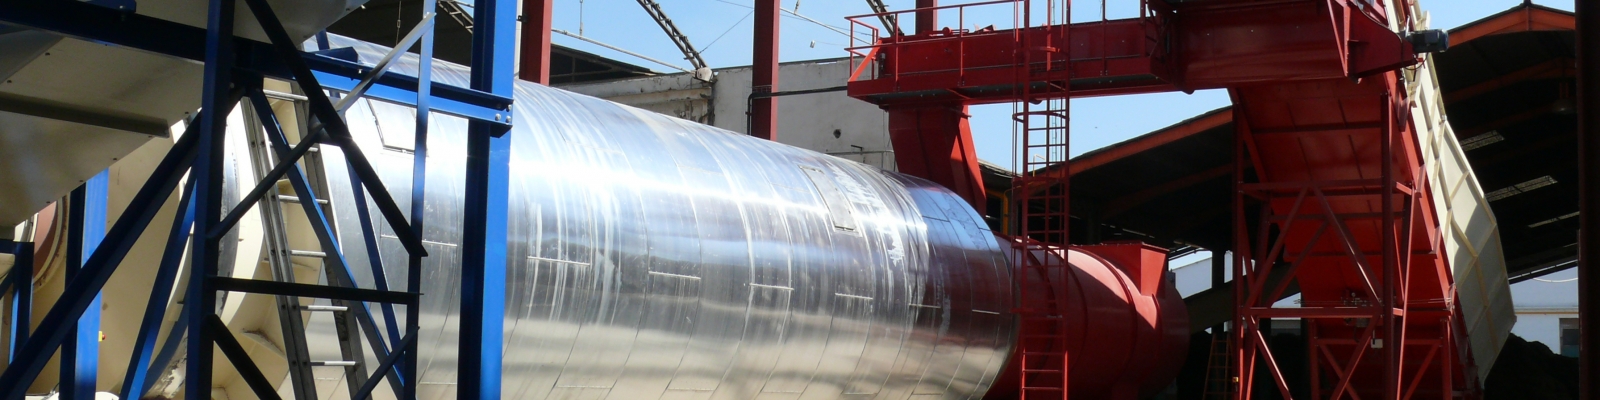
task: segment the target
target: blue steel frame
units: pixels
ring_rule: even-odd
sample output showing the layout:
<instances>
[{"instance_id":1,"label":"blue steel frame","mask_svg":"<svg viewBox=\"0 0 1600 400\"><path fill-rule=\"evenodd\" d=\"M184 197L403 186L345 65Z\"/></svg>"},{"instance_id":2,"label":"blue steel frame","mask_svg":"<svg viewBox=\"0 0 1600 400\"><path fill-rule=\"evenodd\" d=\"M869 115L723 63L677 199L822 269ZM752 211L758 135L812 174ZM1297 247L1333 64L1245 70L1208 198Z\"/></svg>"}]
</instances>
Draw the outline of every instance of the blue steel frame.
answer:
<instances>
[{"instance_id":1,"label":"blue steel frame","mask_svg":"<svg viewBox=\"0 0 1600 400\"><path fill-rule=\"evenodd\" d=\"M10 307L3 313L9 317L8 325L10 329L6 332L8 355L8 363L13 359L28 339L30 331L32 302L34 245L30 242L16 242L9 240L0 240L0 253L12 254L15 258L13 267L0 282L0 294L10 293Z\"/></svg>"},{"instance_id":2,"label":"blue steel frame","mask_svg":"<svg viewBox=\"0 0 1600 400\"><path fill-rule=\"evenodd\" d=\"M192 176L179 201L182 212L173 223L121 394L123 398L139 397L155 380L149 368L166 365L178 339L187 333L189 360L185 383L187 394L210 393L213 344L219 346L252 388L263 398L278 398L214 312L219 290L346 300L355 305L364 332L382 362L355 398L365 398L385 374L403 399L415 399L416 345L421 257L427 256L421 242L428 113L418 112L411 220L408 224L357 146L323 90L349 92L371 67L323 54L302 52L290 40L265 0L245 0L271 40L265 43L224 35L232 31L237 0L210 0L207 28L203 29L71 0L41 0L25 2L0 2L0 21L109 45L126 47L205 63L202 110L136 194L125 212L107 231L104 224L105 174L72 204L88 204L89 221L101 221L98 227L74 225L68 241L85 244L73 261L82 266L68 279L64 293L31 335L26 327L31 296L31 246L11 245L30 260L4 281L16 293L11 316L23 322L10 336L13 360L0 376L0 400L19 400L54 351L72 337L82 353L85 338L98 342L98 293L187 172ZM239 218L222 216L221 193L225 116L246 95L259 107L266 106L259 87L261 77L296 80L305 89L313 111L313 130L297 148L327 140L345 149L357 191L367 190L409 254L407 292L392 292L380 278L377 289L357 289L328 226L295 162L306 148L289 149L274 120L268 120L268 135L282 162L266 180L288 175L316 226L319 240L328 251L337 287L218 278L220 238ZM424 56L419 77L386 72L365 96L469 119L470 123L466 199L462 294L463 336L481 339L460 341L461 398L499 398L504 298L506 216L509 164L514 31L516 0L479 1L470 89L431 82L431 57ZM162 347L155 344L186 240L192 241L190 279L182 316ZM93 396L95 356L69 362L77 376L79 396ZM382 302L390 340L384 341L365 302ZM407 304L406 333L398 335L391 303ZM423 35L421 54L431 54L432 32ZM367 243L375 243L375 230L364 226ZM366 199L358 198L358 212L366 213ZM249 197L234 212L255 204Z\"/></svg>"},{"instance_id":3,"label":"blue steel frame","mask_svg":"<svg viewBox=\"0 0 1600 400\"><path fill-rule=\"evenodd\" d=\"M72 280L79 274L85 260L104 239L109 182L109 170L103 170L71 192L69 202L67 248L65 279ZM92 400L95 396L98 368L101 297L99 291L94 291L88 307L69 330L74 331L73 339L63 344L61 352L64 362L60 363L60 398L74 400Z\"/></svg>"}]
</instances>

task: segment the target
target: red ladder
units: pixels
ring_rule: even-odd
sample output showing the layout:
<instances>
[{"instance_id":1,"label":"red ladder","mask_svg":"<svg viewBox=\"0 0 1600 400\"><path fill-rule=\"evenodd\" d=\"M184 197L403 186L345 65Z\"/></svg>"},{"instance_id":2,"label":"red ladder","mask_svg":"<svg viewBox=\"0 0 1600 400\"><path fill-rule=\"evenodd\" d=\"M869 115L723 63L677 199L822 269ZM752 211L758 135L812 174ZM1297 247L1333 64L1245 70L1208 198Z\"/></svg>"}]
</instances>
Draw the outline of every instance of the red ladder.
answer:
<instances>
[{"instance_id":1,"label":"red ladder","mask_svg":"<svg viewBox=\"0 0 1600 400\"><path fill-rule=\"evenodd\" d=\"M1069 42L1065 22L1070 20L1069 5L1057 10L1054 1L1046 3L1047 14L1042 28L1057 31L1038 39L1020 38L1016 79L1019 102L1015 110L1014 139L1019 143L1013 166L1018 174L1012 185L1018 211L1018 254L1026 260L1017 274L1020 302L1017 310L1022 323L1018 343L1021 360L1021 375L1019 393L1021 399L1066 399L1068 378L1067 328L1062 311L1070 268L1065 258L1069 240L1069 205L1068 174L1034 175L1054 165L1065 166L1069 159L1069 104L1066 81L1050 81L1036 89L1035 77L1067 66L1066 48ZM1023 1L1024 21L1032 21L1030 1Z\"/></svg>"}]
</instances>

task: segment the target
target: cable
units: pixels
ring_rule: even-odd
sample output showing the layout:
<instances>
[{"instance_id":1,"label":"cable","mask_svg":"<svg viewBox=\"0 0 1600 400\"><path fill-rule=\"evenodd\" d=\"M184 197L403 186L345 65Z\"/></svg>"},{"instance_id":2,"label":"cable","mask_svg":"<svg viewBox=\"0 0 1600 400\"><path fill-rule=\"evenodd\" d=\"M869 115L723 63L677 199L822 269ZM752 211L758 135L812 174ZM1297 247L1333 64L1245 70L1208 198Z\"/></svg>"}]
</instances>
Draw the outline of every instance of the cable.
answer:
<instances>
[{"instance_id":1,"label":"cable","mask_svg":"<svg viewBox=\"0 0 1600 400\"><path fill-rule=\"evenodd\" d=\"M713 45L717 43L723 37L734 29L738 27L754 13L753 9L742 18L701 49L700 52L703 54L709 51Z\"/></svg>"},{"instance_id":2,"label":"cable","mask_svg":"<svg viewBox=\"0 0 1600 400\"><path fill-rule=\"evenodd\" d=\"M779 10L790 15L787 17L800 19L817 25L833 31L847 37L851 37L850 33L841 28L823 23L792 11L780 7ZM753 6L746 5L726 0L713 0L718 2L753 10ZM865 31L860 34L867 34Z\"/></svg>"},{"instance_id":3,"label":"cable","mask_svg":"<svg viewBox=\"0 0 1600 400\"><path fill-rule=\"evenodd\" d=\"M1550 283L1564 283L1576 281L1579 278L1573 278L1557 280L1550 280L1539 278L1533 278L1533 280L1541 282Z\"/></svg>"}]
</instances>

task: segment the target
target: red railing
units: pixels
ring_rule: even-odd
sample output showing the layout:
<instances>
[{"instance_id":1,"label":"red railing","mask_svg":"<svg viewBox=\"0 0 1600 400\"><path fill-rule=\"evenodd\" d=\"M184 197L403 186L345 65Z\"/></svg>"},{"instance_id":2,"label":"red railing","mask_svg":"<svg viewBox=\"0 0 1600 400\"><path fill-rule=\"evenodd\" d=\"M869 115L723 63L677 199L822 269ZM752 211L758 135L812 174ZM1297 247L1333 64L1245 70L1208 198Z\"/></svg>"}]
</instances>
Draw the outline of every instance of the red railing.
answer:
<instances>
[{"instance_id":1,"label":"red railing","mask_svg":"<svg viewBox=\"0 0 1600 400\"><path fill-rule=\"evenodd\" d=\"M889 79L898 85L905 76L954 74L963 83L970 72L981 69L990 70L1015 68L1021 65L969 64L969 48L975 42L984 42L983 49L991 61L996 46L1001 42L995 35L1004 35L1009 31L1019 64L1021 52L1027 46L1025 35L1064 37L1072 27L1070 23L1070 1L1045 0L1043 4L1030 0L997 0L973 3L938 6L849 16L851 43L846 47L853 70L849 81ZM1060 56L1030 62L1030 68L1061 69L1065 64L1099 61L1107 72L1116 58L1147 57L1158 48L1156 34L1146 34L1145 54L1088 55L1080 54L1073 58L1067 54L1070 43L1061 43ZM908 33L902 29L878 26L884 23L899 23L906 16L920 13L955 17L955 25L933 31ZM998 27L994 24L982 29L968 28L968 11L979 7L996 8L1001 5L1011 5L1011 22L1009 27ZM1076 29L1098 29L1097 35L1089 30L1083 40L1098 36L1100 50L1108 48L1111 41L1121 39L1110 34L1114 21L1108 18L1107 0L1100 0L1100 21L1078 22ZM917 55L926 56L928 48L946 44L953 62L910 64ZM1138 25L1147 32L1156 14L1148 0L1138 0ZM994 22L996 16L990 13L974 23ZM908 54L907 47L915 47L923 52Z\"/></svg>"},{"instance_id":2,"label":"red railing","mask_svg":"<svg viewBox=\"0 0 1600 400\"><path fill-rule=\"evenodd\" d=\"M850 24L851 44L844 49L849 52L851 65L856 66L851 76L852 81L859 79L862 74L870 68L874 72L867 79L881 79L880 72L886 72L897 81L901 74L899 70L900 63L890 63L892 71L878 71L873 67L878 56L899 59L901 50L908 44L922 45L943 42L954 42L957 46L958 56L966 55L965 38L975 32L966 28L966 9L1001 4L1009 4L1013 6L1012 26L1025 28L1025 21L1021 21L1022 10L1028 6L1031 0L997 0L985 2L939 6L852 16L846 17ZM892 29L887 37L879 36L885 30L863 20L882 20L886 18L899 22L904 15L922 12L938 13L945 10L955 10L957 15L956 28L906 35L903 29ZM858 26L863 29L871 39L863 40L857 33ZM965 66L960 64L955 71L964 72ZM924 73L934 71L918 71Z\"/></svg>"}]
</instances>

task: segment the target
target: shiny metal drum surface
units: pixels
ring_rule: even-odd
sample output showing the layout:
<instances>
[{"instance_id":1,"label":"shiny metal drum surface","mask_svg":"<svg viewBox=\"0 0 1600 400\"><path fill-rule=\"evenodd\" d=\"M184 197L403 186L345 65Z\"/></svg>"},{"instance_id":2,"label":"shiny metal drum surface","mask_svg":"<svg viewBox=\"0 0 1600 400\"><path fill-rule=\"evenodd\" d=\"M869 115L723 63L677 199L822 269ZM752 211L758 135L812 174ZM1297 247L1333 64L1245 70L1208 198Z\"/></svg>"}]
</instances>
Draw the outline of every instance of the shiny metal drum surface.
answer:
<instances>
[{"instance_id":1,"label":"shiny metal drum surface","mask_svg":"<svg viewBox=\"0 0 1600 400\"><path fill-rule=\"evenodd\" d=\"M927 181L816 153L526 82L517 83L511 173L503 396L518 399L692 399L977 398L986 392L1010 354L1015 331L1009 270L1003 249L977 213L953 193ZM436 114L429 135L425 268L421 352L421 398L453 398L457 339L457 327L465 121ZM409 208L413 110L387 103L360 101L347 115L353 132L404 210ZM361 231L345 170L329 171L342 246L364 287L372 287ZM380 248L389 285L403 286L405 254L384 225ZM435 79L464 85L462 69L444 65ZM383 49L350 41L370 63ZM329 165L343 165L338 149L325 146ZM415 60L406 58L397 69L411 73ZM317 352L338 351L324 344Z\"/></svg>"}]
</instances>

